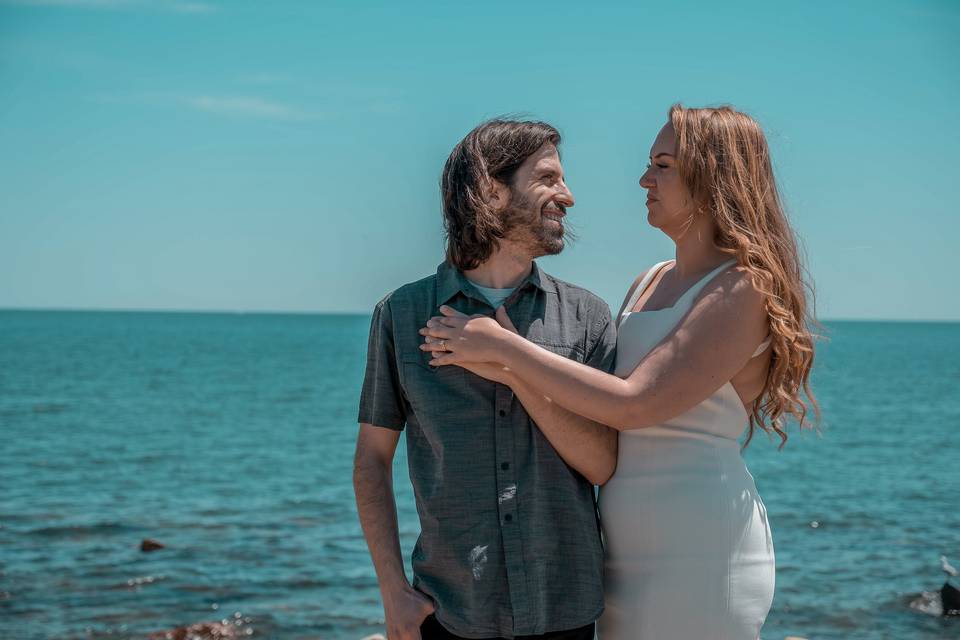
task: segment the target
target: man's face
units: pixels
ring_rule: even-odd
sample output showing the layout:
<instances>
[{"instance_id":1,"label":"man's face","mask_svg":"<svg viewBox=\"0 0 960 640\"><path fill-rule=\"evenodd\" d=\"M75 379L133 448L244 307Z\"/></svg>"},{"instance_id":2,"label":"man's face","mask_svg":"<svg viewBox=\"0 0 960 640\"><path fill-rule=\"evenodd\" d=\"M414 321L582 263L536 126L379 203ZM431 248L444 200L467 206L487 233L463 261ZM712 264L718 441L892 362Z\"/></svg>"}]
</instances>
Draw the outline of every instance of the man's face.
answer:
<instances>
[{"instance_id":1,"label":"man's face","mask_svg":"<svg viewBox=\"0 0 960 640\"><path fill-rule=\"evenodd\" d=\"M556 147L548 142L523 162L515 174L510 190L510 199L503 213L506 238L523 246L535 257L560 253L564 247L564 220L567 208L574 205L574 199L564 180L564 174Z\"/></svg>"}]
</instances>

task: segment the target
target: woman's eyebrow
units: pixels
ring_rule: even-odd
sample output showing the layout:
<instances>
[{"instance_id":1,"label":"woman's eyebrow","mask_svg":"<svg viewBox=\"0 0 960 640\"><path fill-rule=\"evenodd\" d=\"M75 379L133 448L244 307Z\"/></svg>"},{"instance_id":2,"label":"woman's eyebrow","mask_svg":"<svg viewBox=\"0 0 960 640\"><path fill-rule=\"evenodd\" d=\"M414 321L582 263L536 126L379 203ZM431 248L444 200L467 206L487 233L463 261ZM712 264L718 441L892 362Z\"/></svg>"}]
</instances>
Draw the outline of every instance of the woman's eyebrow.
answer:
<instances>
[{"instance_id":1,"label":"woman's eyebrow","mask_svg":"<svg viewBox=\"0 0 960 640\"><path fill-rule=\"evenodd\" d=\"M651 158L654 159L661 157L659 156L664 156L675 157L674 155L666 152L661 152Z\"/></svg>"}]
</instances>

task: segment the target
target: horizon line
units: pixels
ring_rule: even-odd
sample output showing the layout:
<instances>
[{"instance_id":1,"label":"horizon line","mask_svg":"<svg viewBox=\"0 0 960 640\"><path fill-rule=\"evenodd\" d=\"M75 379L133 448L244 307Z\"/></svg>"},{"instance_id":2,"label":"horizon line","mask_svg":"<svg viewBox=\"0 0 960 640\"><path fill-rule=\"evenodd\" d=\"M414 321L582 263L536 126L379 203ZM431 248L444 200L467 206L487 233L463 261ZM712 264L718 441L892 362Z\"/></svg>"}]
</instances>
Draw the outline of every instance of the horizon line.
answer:
<instances>
[{"instance_id":1,"label":"horizon line","mask_svg":"<svg viewBox=\"0 0 960 640\"><path fill-rule=\"evenodd\" d=\"M357 311L341 310L331 311L309 310L270 310L192 309L160 308L91 308L69 307L10 307L0 306L0 312L56 312L79 313L148 313L228 315L279 315L330 316L371 316L373 311ZM960 323L960 319L938 318L852 317L825 317L816 319L821 322L857 322L955 324Z\"/></svg>"}]
</instances>

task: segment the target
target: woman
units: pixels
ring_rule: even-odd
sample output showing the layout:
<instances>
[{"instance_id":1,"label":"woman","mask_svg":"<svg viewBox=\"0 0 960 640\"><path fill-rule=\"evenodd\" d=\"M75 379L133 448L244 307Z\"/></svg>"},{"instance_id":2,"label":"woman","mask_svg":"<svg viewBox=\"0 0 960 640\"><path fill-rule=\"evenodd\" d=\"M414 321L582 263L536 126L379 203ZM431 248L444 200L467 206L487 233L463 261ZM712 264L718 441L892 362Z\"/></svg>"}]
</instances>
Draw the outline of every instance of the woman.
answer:
<instances>
[{"instance_id":1,"label":"woman","mask_svg":"<svg viewBox=\"0 0 960 640\"><path fill-rule=\"evenodd\" d=\"M813 337L807 327L807 300L796 243L779 199L764 134L754 119L731 108L689 109L675 104L654 143L640 185L647 190L648 221L676 242L676 260L658 264L639 276L627 294L620 313L615 375L609 375L546 351L510 331L506 310L498 309L499 324L488 318L470 318L443 307L444 317L431 319L423 333L435 365L458 365L507 384L523 383L565 408L620 431L617 470L600 492L600 506L605 542L605 611L597 628L601 640L677 640L757 638L772 601L774 586L774 555L766 511L740 453L738 439L748 427L747 443L757 427L786 439L782 420L791 415L803 422L809 407L817 409L807 384L813 360Z\"/></svg>"}]
</instances>

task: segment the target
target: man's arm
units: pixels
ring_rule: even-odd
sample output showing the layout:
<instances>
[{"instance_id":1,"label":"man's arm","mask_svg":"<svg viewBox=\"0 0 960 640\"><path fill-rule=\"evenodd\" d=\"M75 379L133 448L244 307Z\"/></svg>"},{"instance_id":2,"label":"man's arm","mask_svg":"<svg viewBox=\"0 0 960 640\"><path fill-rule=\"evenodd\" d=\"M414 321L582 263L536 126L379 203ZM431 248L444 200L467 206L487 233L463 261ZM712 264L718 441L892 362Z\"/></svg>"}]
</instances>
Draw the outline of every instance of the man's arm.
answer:
<instances>
[{"instance_id":1,"label":"man's arm","mask_svg":"<svg viewBox=\"0 0 960 640\"><path fill-rule=\"evenodd\" d=\"M435 610L431 600L411 587L406 577L400 548L396 505L392 482L392 464L400 432L396 430L361 423L355 452L353 479L360 522L376 572L384 606L388 640L420 640L419 628L425 618Z\"/></svg>"},{"instance_id":2,"label":"man's arm","mask_svg":"<svg viewBox=\"0 0 960 640\"><path fill-rule=\"evenodd\" d=\"M389 640L420 640L419 628L423 621L433 610L433 604L427 597L413 589L406 578L400 549L396 506L392 483L392 463L399 438L406 421L404 396L397 368L391 308L388 295L376 305L372 318L368 343L366 368L361 393L358 417L359 428L354 466L354 485L360 521L377 575L382 597Z\"/></svg>"}]
</instances>

